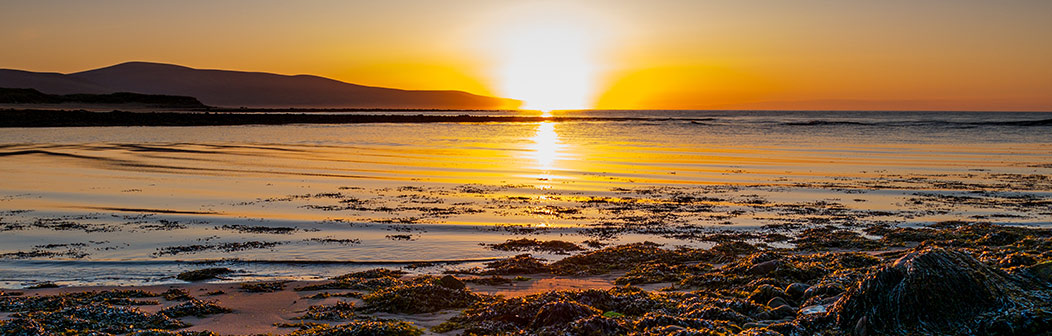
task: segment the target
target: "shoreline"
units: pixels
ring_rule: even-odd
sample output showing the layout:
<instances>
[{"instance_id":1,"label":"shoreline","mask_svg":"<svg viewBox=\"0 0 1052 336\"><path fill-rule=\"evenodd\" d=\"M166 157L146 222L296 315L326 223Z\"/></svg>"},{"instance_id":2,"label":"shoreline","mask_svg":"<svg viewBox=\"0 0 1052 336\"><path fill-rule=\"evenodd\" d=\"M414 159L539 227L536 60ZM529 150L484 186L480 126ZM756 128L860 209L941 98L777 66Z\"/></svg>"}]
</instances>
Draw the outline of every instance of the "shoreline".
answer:
<instances>
[{"instance_id":1,"label":"shoreline","mask_svg":"<svg viewBox=\"0 0 1052 336\"><path fill-rule=\"evenodd\" d=\"M773 248L730 239L707 249L662 247L652 243L634 243L587 251L549 263L526 254L488 263L483 267L412 276L398 269L371 269L317 281L277 281L222 283L193 282L173 285L40 288L0 292L0 331L7 333L30 329L66 328L78 335L107 329L119 334L141 330L146 322L153 335L249 335L253 334L340 335L500 334L520 331L530 335L583 333L657 335L673 334L764 335L831 334L836 335L929 333L1027 335L1052 327L1052 229L1002 226L988 223L945 222L922 228L880 228L869 233L882 237L874 241L847 230L809 229L794 248ZM232 270L202 271L206 279ZM553 246L559 241L532 241L535 246ZM91 320L87 326L67 321Z\"/></svg>"}]
</instances>

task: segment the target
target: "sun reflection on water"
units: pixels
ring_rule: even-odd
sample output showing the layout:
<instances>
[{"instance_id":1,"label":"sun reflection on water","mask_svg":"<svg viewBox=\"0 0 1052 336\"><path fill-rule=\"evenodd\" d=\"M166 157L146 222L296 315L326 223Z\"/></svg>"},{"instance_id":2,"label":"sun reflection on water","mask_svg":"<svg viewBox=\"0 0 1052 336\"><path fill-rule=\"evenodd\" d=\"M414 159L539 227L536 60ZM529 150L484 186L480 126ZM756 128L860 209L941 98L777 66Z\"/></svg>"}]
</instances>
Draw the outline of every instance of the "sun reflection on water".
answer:
<instances>
[{"instance_id":1,"label":"sun reflection on water","mask_svg":"<svg viewBox=\"0 0 1052 336\"><path fill-rule=\"evenodd\" d=\"M552 175L552 171L558 169L557 163L561 155L560 150L563 145L560 141L553 122L546 121L538 124L535 134L531 139L534 143L529 148L536 165L534 168L539 171L536 177L539 181L548 182L546 185L537 185L538 188L546 189L551 188L550 182L557 176Z\"/></svg>"}]
</instances>

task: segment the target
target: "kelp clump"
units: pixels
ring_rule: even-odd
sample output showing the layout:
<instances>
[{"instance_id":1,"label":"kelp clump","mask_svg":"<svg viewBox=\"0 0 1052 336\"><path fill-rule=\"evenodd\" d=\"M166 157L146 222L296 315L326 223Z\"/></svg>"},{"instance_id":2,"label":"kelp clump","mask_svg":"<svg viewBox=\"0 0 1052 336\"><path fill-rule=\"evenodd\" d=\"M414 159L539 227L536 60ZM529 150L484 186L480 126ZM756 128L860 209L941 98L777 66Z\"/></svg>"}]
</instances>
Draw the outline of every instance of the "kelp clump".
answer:
<instances>
[{"instance_id":1,"label":"kelp clump","mask_svg":"<svg viewBox=\"0 0 1052 336\"><path fill-rule=\"evenodd\" d=\"M364 295L363 299L367 305L364 309L370 311L412 314L437 312L443 310L457 308L464 308L476 302L488 298L483 295L474 293L465 288L455 289L444 286L438 278L429 276L423 276L391 286L379 289L374 292Z\"/></svg>"},{"instance_id":2,"label":"kelp clump","mask_svg":"<svg viewBox=\"0 0 1052 336\"><path fill-rule=\"evenodd\" d=\"M503 243L493 244L489 245L490 248L502 251L523 251L546 252L558 254L567 254L570 252L585 250L576 244L569 242L557 240L544 241L533 239L524 238L522 239L516 239L508 240Z\"/></svg>"},{"instance_id":3,"label":"kelp clump","mask_svg":"<svg viewBox=\"0 0 1052 336\"><path fill-rule=\"evenodd\" d=\"M332 306L314 305L309 307L303 316L296 317L296 319L307 320L343 321L352 318L355 314L355 306L353 302L341 301Z\"/></svg>"},{"instance_id":4,"label":"kelp clump","mask_svg":"<svg viewBox=\"0 0 1052 336\"><path fill-rule=\"evenodd\" d=\"M701 292L654 294L635 287L617 287L607 290L554 291L517 298L503 298L477 303L449 321L434 328L435 332L448 332L459 330L465 335L516 334L539 335L611 335L618 334L641 335L733 335L745 329L762 327L760 321L767 325L778 321L791 320L796 314L795 309L785 313L786 308L774 309L737 298L723 297Z\"/></svg>"},{"instance_id":5,"label":"kelp clump","mask_svg":"<svg viewBox=\"0 0 1052 336\"><path fill-rule=\"evenodd\" d=\"M833 306L831 315L842 330L851 330L856 334L881 334L902 335L918 333L943 334L974 334L1029 335L1052 330L1052 284L1029 277L1013 275L982 263L967 253L951 249L926 247L911 252L887 266L869 275L847 293Z\"/></svg>"},{"instance_id":6,"label":"kelp clump","mask_svg":"<svg viewBox=\"0 0 1052 336\"><path fill-rule=\"evenodd\" d=\"M289 336L418 336L423 334L423 330L407 322L401 321L383 321L355 320L348 323L336 326L324 325L319 325L305 329L292 332Z\"/></svg>"},{"instance_id":7,"label":"kelp clump","mask_svg":"<svg viewBox=\"0 0 1052 336\"><path fill-rule=\"evenodd\" d=\"M295 289L298 291L309 291L314 290L337 289L367 290L371 291L400 284L399 278L407 273L400 270L394 270L380 268L351 273L332 278L332 282L321 284L307 286Z\"/></svg>"},{"instance_id":8,"label":"kelp clump","mask_svg":"<svg viewBox=\"0 0 1052 336\"><path fill-rule=\"evenodd\" d=\"M0 321L0 334L7 335L82 335L102 333L119 334L124 334L140 329L179 329L189 325L163 314L149 314L133 308L103 304L67 307L51 311L41 311L21 312L10 315L14 319Z\"/></svg>"},{"instance_id":9,"label":"kelp clump","mask_svg":"<svg viewBox=\"0 0 1052 336\"><path fill-rule=\"evenodd\" d=\"M227 308L220 306L213 301L207 301L196 299L191 299L183 303L165 308L158 313L175 318L187 316L204 317L209 315L229 313L231 310Z\"/></svg>"}]
</instances>

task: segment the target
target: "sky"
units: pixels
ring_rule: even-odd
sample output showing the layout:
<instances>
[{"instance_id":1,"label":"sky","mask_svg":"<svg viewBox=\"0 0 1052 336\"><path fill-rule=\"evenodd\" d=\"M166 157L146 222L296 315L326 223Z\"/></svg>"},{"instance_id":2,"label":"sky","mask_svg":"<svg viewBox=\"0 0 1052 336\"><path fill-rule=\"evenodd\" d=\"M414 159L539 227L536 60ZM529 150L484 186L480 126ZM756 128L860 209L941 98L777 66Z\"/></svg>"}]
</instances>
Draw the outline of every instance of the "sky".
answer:
<instances>
[{"instance_id":1,"label":"sky","mask_svg":"<svg viewBox=\"0 0 1052 336\"><path fill-rule=\"evenodd\" d=\"M616 109L874 109L901 110L1052 110L1052 0L913 0L909 1L797 0L503 1L499 0L371 1L96 0L92 1L0 0L0 68L69 73L131 61L165 62L198 68L318 75L358 84L413 89L450 89L526 100L526 108L555 109L593 108Z\"/></svg>"}]
</instances>

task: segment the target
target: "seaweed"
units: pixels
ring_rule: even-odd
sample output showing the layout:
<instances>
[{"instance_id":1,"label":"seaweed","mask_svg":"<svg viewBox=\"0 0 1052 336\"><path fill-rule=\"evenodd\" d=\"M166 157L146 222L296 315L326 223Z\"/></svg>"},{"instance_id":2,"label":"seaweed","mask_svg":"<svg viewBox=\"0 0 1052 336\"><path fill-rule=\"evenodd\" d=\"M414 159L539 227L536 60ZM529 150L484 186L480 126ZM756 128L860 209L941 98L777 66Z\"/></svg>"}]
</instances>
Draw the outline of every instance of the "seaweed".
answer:
<instances>
[{"instance_id":1,"label":"seaweed","mask_svg":"<svg viewBox=\"0 0 1052 336\"><path fill-rule=\"evenodd\" d=\"M283 290L287 281L275 281L271 282L267 282L245 283L240 285L240 290L244 292L252 292L256 293L265 292L273 292Z\"/></svg>"},{"instance_id":2,"label":"seaweed","mask_svg":"<svg viewBox=\"0 0 1052 336\"><path fill-rule=\"evenodd\" d=\"M220 306L213 301L205 301L197 299L190 299L183 303L162 309L158 314L166 315L173 318L177 318L187 316L204 317L209 315L229 313L233 310Z\"/></svg>"},{"instance_id":3,"label":"seaweed","mask_svg":"<svg viewBox=\"0 0 1052 336\"><path fill-rule=\"evenodd\" d=\"M487 296L474 293L466 289L453 289L442 285L438 278L431 277L421 277L400 284L379 289L362 297L367 306L363 310L396 313L414 314L435 312L455 308L464 308L475 302L486 299Z\"/></svg>"},{"instance_id":4,"label":"seaweed","mask_svg":"<svg viewBox=\"0 0 1052 336\"><path fill-rule=\"evenodd\" d=\"M902 335L917 333L952 334L1028 334L1052 328L1052 287L1049 283L1030 278L1013 275L982 263L963 251L933 247L921 247L868 275L833 305L830 314L835 320L835 324L843 330L851 330L856 334L872 333Z\"/></svg>"},{"instance_id":5,"label":"seaweed","mask_svg":"<svg viewBox=\"0 0 1052 336\"><path fill-rule=\"evenodd\" d=\"M480 272L483 275L498 275L521 274L525 274L546 273L550 272L550 267L541 259L533 257L529 254L521 254L513 257L486 263L487 270Z\"/></svg>"},{"instance_id":6,"label":"seaweed","mask_svg":"<svg viewBox=\"0 0 1052 336\"><path fill-rule=\"evenodd\" d=\"M524 251L545 252L559 254L568 254L571 252L585 250L576 244L569 242L557 240L544 241L533 239L524 238L520 239L508 240L503 243L487 245L493 249L503 251Z\"/></svg>"},{"instance_id":7,"label":"seaweed","mask_svg":"<svg viewBox=\"0 0 1052 336\"><path fill-rule=\"evenodd\" d=\"M185 281L200 281L217 278L217 276L224 274L234 272L228 268L205 268L207 269L202 269L182 272L176 276L177 279Z\"/></svg>"},{"instance_id":8,"label":"seaweed","mask_svg":"<svg viewBox=\"0 0 1052 336\"><path fill-rule=\"evenodd\" d=\"M407 322L401 321L383 321L355 320L348 323L335 326L324 324L292 332L289 336L418 336L423 334L423 330Z\"/></svg>"},{"instance_id":9,"label":"seaweed","mask_svg":"<svg viewBox=\"0 0 1052 336\"><path fill-rule=\"evenodd\" d=\"M337 321L343 321L352 318L355 314L355 305L351 302L340 301L331 306L315 305L309 306L304 315L294 318L300 320L314 320Z\"/></svg>"}]
</instances>

